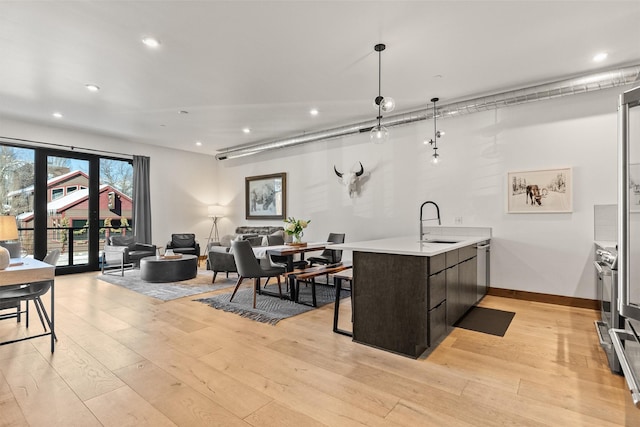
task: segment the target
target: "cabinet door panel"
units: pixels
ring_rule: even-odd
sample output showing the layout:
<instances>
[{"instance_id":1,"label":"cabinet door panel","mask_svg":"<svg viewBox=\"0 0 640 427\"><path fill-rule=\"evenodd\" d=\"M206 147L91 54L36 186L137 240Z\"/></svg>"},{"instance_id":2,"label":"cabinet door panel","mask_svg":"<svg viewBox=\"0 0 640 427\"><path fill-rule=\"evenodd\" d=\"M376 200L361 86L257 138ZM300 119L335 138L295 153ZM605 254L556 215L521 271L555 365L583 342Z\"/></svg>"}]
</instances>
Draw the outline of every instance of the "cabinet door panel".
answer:
<instances>
[{"instance_id":1,"label":"cabinet door panel","mask_svg":"<svg viewBox=\"0 0 640 427\"><path fill-rule=\"evenodd\" d=\"M428 308L432 309L446 299L446 271L441 271L428 277L428 285L429 301Z\"/></svg>"},{"instance_id":2,"label":"cabinet door panel","mask_svg":"<svg viewBox=\"0 0 640 427\"><path fill-rule=\"evenodd\" d=\"M456 265L446 270L447 303L447 323L452 326L462 316L461 307L459 273L458 265Z\"/></svg>"},{"instance_id":3,"label":"cabinet door panel","mask_svg":"<svg viewBox=\"0 0 640 427\"><path fill-rule=\"evenodd\" d=\"M464 261L459 264L460 299L461 309L461 314L465 313L476 303L477 287L477 269L476 258L474 257L465 261Z\"/></svg>"},{"instance_id":4,"label":"cabinet door panel","mask_svg":"<svg viewBox=\"0 0 640 427\"><path fill-rule=\"evenodd\" d=\"M428 312L429 335L428 340L430 347L434 346L441 338L445 336L447 331L446 310L447 301L443 301L437 306Z\"/></svg>"}]
</instances>

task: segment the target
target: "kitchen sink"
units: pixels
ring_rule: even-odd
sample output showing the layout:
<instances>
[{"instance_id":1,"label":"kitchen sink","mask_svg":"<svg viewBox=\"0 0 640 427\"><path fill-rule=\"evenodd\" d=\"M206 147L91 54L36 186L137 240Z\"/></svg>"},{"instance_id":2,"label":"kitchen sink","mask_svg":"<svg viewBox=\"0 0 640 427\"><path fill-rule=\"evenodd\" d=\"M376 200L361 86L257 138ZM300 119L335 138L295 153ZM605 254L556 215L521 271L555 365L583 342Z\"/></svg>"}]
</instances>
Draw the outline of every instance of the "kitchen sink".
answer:
<instances>
[{"instance_id":1,"label":"kitchen sink","mask_svg":"<svg viewBox=\"0 0 640 427\"><path fill-rule=\"evenodd\" d=\"M446 244L450 244L459 243L460 241L461 240L443 239L437 239L433 238L435 239L428 239L422 240L419 242L424 243L429 243Z\"/></svg>"}]
</instances>

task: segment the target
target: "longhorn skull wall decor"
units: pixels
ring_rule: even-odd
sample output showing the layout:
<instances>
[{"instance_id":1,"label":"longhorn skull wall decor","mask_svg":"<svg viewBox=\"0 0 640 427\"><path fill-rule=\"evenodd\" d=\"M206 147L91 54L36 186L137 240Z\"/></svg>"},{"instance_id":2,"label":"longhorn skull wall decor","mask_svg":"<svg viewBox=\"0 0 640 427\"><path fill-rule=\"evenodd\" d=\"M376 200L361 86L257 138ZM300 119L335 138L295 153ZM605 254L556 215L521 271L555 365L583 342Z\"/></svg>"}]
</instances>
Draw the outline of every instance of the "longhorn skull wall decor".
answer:
<instances>
[{"instance_id":1,"label":"longhorn skull wall decor","mask_svg":"<svg viewBox=\"0 0 640 427\"><path fill-rule=\"evenodd\" d=\"M359 162L360 168L359 170L355 172L351 171L342 173L338 171L334 164L334 170L335 174L339 177L341 182L347 189L350 198L352 198L359 193L359 185L360 177L364 174L364 170L363 166L361 162Z\"/></svg>"}]
</instances>

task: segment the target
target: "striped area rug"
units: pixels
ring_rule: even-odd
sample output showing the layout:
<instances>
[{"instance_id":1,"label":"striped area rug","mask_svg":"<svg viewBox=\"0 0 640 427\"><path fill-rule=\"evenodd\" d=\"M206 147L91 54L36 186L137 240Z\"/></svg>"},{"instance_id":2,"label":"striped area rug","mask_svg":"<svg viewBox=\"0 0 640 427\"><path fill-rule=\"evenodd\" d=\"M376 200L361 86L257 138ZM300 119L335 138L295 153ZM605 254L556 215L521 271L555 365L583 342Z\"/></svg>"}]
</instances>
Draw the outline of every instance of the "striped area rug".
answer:
<instances>
[{"instance_id":1,"label":"striped area rug","mask_svg":"<svg viewBox=\"0 0 640 427\"><path fill-rule=\"evenodd\" d=\"M253 288L242 286L230 302L231 293L226 293L207 298L198 299L194 300L206 304L214 308L237 314L255 321L274 325L283 319L298 315L316 309L313 307L296 303L289 300L267 295L257 295L256 309L253 309ZM335 301L335 288L330 285L316 284L316 295L318 308ZM311 288L302 286L300 290L300 301L311 302ZM342 298L350 297L350 291L344 290L340 292ZM271 292L277 292L277 286L271 285L267 288Z\"/></svg>"}]
</instances>

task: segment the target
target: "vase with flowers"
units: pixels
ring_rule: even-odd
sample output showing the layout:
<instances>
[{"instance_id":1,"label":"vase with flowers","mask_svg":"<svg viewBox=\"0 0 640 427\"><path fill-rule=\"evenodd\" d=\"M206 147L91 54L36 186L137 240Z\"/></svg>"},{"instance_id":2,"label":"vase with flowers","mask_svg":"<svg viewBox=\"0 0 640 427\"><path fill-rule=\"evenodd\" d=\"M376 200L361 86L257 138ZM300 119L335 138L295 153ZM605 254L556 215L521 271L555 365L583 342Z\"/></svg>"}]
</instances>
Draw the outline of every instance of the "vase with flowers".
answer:
<instances>
[{"instance_id":1,"label":"vase with flowers","mask_svg":"<svg viewBox=\"0 0 640 427\"><path fill-rule=\"evenodd\" d=\"M303 230L307 227L311 220L298 220L293 217L288 217L284 222L286 223L285 227L285 231L288 235L292 236L293 240L292 244L297 245L303 244L302 242Z\"/></svg>"}]
</instances>

